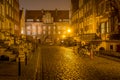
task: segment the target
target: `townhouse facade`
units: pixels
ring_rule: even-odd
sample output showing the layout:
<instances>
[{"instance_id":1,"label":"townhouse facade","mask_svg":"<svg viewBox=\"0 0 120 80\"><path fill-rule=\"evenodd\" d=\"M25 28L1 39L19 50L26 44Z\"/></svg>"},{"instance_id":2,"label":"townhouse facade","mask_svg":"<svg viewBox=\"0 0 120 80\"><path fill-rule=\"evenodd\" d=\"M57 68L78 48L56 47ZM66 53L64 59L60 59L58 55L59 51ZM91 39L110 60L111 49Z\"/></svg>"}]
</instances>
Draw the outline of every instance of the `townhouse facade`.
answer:
<instances>
[{"instance_id":1,"label":"townhouse facade","mask_svg":"<svg viewBox=\"0 0 120 80\"><path fill-rule=\"evenodd\" d=\"M52 10L45 10L41 9L43 10L26 10L26 16L25 14L26 18L25 17L26 24L25 22L26 26L26 30L25 28L26 35L30 36L30 35L34 38L36 38L40 40L42 42L56 42L61 39L64 34L65 36L67 32L66 32L69 26L69 10L56 10L58 9Z\"/></svg>"},{"instance_id":2,"label":"townhouse facade","mask_svg":"<svg viewBox=\"0 0 120 80\"><path fill-rule=\"evenodd\" d=\"M15 40L14 41L15 35L18 35L19 33L19 0L0 0L0 9L1 7L0 12L1 12L0 15L2 13L1 17L2 15L2 22L0 22L1 29L0 27L1 31L1 37L2 35L1 39L5 41L8 40L10 41L10 44L14 44Z\"/></svg>"},{"instance_id":3,"label":"townhouse facade","mask_svg":"<svg viewBox=\"0 0 120 80\"><path fill-rule=\"evenodd\" d=\"M117 0L76 0L76 3L74 2L75 0L71 0L71 10L72 14L71 19L71 25L74 30L75 36L79 37L80 41L84 43L84 44L89 43L96 45L96 46L98 50L102 48L109 51L119 51L120 47L120 43L119 34L120 31L119 26L119 10L120 8L118 4Z\"/></svg>"},{"instance_id":4,"label":"townhouse facade","mask_svg":"<svg viewBox=\"0 0 120 80\"><path fill-rule=\"evenodd\" d=\"M5 21L5 25L6 23L5 28L7 30L11 30L9 32L13 34L17 33L18 32L19 22L19 0L6 0L5 3L5 18L6 16Z\"/></svg>"},{"instance_id":5,"label":"townhouse facade","mask_svg":"<svg viewBox=\"0 0 120 80\"><path fill-rule=\"evenodd\" d=\"M0 2L0 30L2 30L4 25L4 17L5 19L4 10L4 1L2 0ZM3 37L3 35L1 31L0 32L0 39L4 38Z\"/></svg>"}]
</instances>

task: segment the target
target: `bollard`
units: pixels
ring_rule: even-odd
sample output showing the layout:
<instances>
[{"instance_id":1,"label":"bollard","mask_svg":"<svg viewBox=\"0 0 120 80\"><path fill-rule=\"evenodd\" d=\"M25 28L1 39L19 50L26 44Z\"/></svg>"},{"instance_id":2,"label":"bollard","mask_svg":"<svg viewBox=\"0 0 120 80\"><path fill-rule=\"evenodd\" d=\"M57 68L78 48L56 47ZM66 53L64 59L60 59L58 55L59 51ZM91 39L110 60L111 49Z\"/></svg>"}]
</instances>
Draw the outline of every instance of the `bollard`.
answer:
<instances>
[{"instance_id":1,"label":"bollard","mask_svg":"<svg viewBox=\"0 0 120 80\"><path fill-rule=\"evenodd\" d=\"M93 59L93 45L91 43L90 54L90 59Z\"/></svg>"},{"instance_id":2,"label":"bollard","mask_svg":"<svg viewBox=\"0 0 120 80\"><path fill-rule=\"evenodd\" d=\"M27 53L25 53L25 65L27 65Z\"/></svg>"},{"instance_id":3,"label":"bollard","mask_svg":"<svg viewBox=\"0 0 120 80\"><path fill-rule=\"evenodd\" d=\"M93 59L93 52L94 51L90 50L90 59Z\"/></svg>"},{"instance_id":4,"label":"bollard","mask_svg":"<svg viewBox=\"0 0 120 80\"><path fill-rule=\"evenodd\" d=\"M18 76L21 76L21 68L20 57L18 60Z\"/></svg>"}]
</instances>

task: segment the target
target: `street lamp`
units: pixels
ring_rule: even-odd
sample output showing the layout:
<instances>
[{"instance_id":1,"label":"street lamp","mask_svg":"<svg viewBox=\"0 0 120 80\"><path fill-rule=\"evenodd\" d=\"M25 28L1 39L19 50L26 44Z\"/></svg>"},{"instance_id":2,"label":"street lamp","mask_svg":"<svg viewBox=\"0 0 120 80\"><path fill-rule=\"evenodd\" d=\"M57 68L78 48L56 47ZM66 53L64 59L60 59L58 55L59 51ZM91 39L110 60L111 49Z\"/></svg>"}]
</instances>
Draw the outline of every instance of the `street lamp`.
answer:
<instances>
[{"instance_id":1,"label":"street lamp","mask_svg":"<svg viewBox=\"0 0 120 80\"><path fill-rule=\"evenodd\" d=\"M63 40L66 36L64 35L62 35Z\"/></svg>"},{"instance_id":2,"label":"street lamp","mask_svg":"<svg viewBox=\"0 0 120 80\"><path fill-rule=\"evenodd\" d=\"M71 29L68 29L67 31L68 37L70 37Z\"/></svg>"},{"instance_id":3,"label":"street lamp","mask_svg":"<svg viewBox=\"0 0 120 80\"><path fill-rule=\"evenodd\" d=\"M72 32L70 31L72 30L68 29L68 33Z\"/></svg>"}]
</instances>

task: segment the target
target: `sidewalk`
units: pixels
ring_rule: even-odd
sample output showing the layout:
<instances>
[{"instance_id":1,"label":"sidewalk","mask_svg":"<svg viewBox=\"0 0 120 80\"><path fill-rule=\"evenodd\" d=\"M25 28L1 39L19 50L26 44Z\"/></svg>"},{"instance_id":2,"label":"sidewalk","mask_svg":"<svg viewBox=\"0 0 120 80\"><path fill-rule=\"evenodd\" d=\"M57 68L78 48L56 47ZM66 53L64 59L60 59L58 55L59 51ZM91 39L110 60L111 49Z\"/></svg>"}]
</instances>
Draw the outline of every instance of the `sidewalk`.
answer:
<instances>
[{"instance_id":1,"label":"sidewalk","mask_svg":"<svg viewBox=\"0 0 120 80\"><path fill-rule=\"evenodd\" d=\"M18 64L15 62L0 62L0 80L18 80L18 74L17 76L18 72L18 66L17 68Z\"/></svg>"},{"instance_id":2,"label":"sidewalk","mask_svg":"<svg viewBox=\"0 0 120 80\"><path fill-rule=\"evenodd\" d=\"M105 55L101 54L102 55L96 55L99 57L107 58L108 59L120 62L120 59L115 57Z\"/></svg>"},{"instance_id":3,"label":"sidewalk","mask_svg":"<svg viewBox=\"0 0 120 80\"><path fill-rule=\"evenodd\" d=\"M28 56L27 65L24 64L26 63L21 63L21 74L22 75L18 76L18 62L0 62L0 80L34 80L35 74L37 73L35 73L37 56L37 51L33 53L32 53Z\"/></svg>"},{"instance_id":4,"label":"sidewalk","mask_svg":"<svg viewBox=\"0 0 120 80\"><path fill-rule=\"evenodd\" d=\"M99 57L100 57L112 60L120 62L120 58L117 57L120 57L120 56L116 56L115 58L115 56L111 56L103 54L101 54L97 52L98 53L93 55ZM78 47L74 46L76 47L71 48L73 47L69 48L74 51L73 52L78 54L78 49L77 51ZM114 54L113 52L112 54Z\"/></svg>"}]
</instances>

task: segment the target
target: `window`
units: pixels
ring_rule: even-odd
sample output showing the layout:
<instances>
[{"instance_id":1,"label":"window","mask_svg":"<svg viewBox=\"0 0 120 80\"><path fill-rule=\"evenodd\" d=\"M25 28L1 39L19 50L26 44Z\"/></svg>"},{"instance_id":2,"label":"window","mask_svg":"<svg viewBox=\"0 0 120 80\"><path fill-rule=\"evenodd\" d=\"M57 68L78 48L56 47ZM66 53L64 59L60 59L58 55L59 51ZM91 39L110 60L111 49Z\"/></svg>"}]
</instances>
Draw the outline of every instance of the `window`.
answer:
<instances>
[{"instance_id":1,"label":"window","mask_svg":"<svg viewBox=\"0 0 120 80\"><path fill-rule=\"evenodd\" d=\"M41 21L38 19L36 19L36 21Z\"/></svg>"},{"instance_id":2,"label":"window","mask_svg":"<svg viewBox=\"0 0 120 80\"><path fill-rule=\"evenodd\" d=\"M36 35L36 26L33 26L32 29L32 35Z\"/></svg>"},{"instance_id":3,"label":"window","mask_svg":"<svg viewBox=\"0 0 120 80\"><path fill-rule=\"evenodd\" d=\"M60 30L58 33L59 34L61 34Z\"/></svg>"},{"instance_id":4,"label":"window","mask_svg":"<svg viewBox=\"0 0 120 80\"><path fill-rule=\"evenodd\" d=\"M110 28L109 30L110 26L109 28L108 22L106 22L106 30L107 28L106 32L109 33L109 32Z\"/></svg>"},{"instance_id":5,"label":"window","mask_svg":"<svg viewBox=\"0 0 120 80\"><path fill-rule=\"evenodd\" d=\"M110 45L110 50L113 50L113 45Z\"/></svg>"},{"instance_id":6,"label":"window","mask_svg":"<svg viewBox=\"0 0 120 80\"><path fill-rule=\"evenodd\" d=\"M48 27L49 31L51 28L49 25Z\"/></svg>"},{"instance_id":7,"label":"window","mask_svg":"<svg viewBox=\"0 0 120 80\"><path fill-rule=\"evenodd\" d=\"M27 30L31 30L31 26L27 26Z\"/></svg>"},{"instance_id":8,"label":"window","mask_svg":"<svg viewBox=\"0 0 120 80\"><path fill-rule=\"evenodd\" d=\"M53 28L56 29L55 25Z\"/></svg>"},{"instance_id":9,"label":"window","mask_svg":"<svg viewBox=\"0 0 120 80\"><path fill-rule=\"evenodd\" d=\"M68 22L70 20L68 19L63 19L63 21Z\"/></svg>"},{"instance_id":10,"label":"window","mask_svg":"<svg viewBox=\"0 0 120 80\"><path fill-rule=\"evenodd\" d=\"M61 20L63 19L59 19L59 22L63 21Z\"/></svg>"},{"instance_id":11,"label":"window","mask_svg":"<svg viewBox=\"0 0 120 80\"><path fill-rule=\"evenodd\" d=\"M6 12L8 16L8 5L6 5Z\"/></svg>"},{"instance_id":12,"label":"window","mask_svg":"<svg viewBox=\"0 0 120 80\"><path fill-rule=\"evenodd\" d=\"M59 31L61 28L61 26L56 27L58 28Z\"/></svg>"},{"instance_id":13,"label":"window","mask_svg":"<svg viewBox=\"0 0 120 80\"><path fill-rule=\"evenodd\" d=\"M101 33L104 34L105 32L105 23L101 23Z\"/></svg>"},{"instance_id":14,"label":"window","mask_svg":"<svg viewBox=\"0 0 120 80\"><path fill-rule=\"evenodd\" d=\"M46 23L52 23L53 21L53 16L52 18L51 13L47 12L47 14L46 12L44 16L43 14L43 22Z\"/></svg>"},{"instance_id":15,"label":"window","mask_svg":"<svg viewBox=\"0 0 120 80\"><path fill-rule=\"evenodd\" d=\"M46 28L46 26L43 26L43 30L47 29Z\"/></svg>"},{"instance_id":16,"label":"window","mask_svg":"<svg viewBox=\"0 0 120 80\"><path fill-rule=\"evenodd\" d=\"M52 33L50 32L49 30L48 34Z\"/></svg>"},{"instance_id":17,"label":"window","mask_svg":"<svg viewBox=\"0 0 120 80\"><path fill-rule=\"evenodd\" d=\"M27 35L31 35L31 31L27 31Z\"/></svg>"},{"instance_id":18,"label":"window","mask_svg":"<svg viewBox=\"0 0 120 80\"><path fill-rule=\"evenodd\" d=\"M40 25L38 28L38 34L41 34L42 31Z\"/></svg>"},{"instance_id":19,"label":"window","mask_svg":"<svg viewBox=\"0 0 120 80\"><path fill-rule=\"evenodd\" d=\"M43 35L44 34L47 32L43 31Z\"/></svg>"},{"instance_id":20,"label":"window","mask_svg":"<svg viewBox=\"0 0 120 80\"><path fill-rule=\"evenodd\" d=\"M27 21L33 21L33 19L27 19Z\"/></svg>"}]
</instances>

